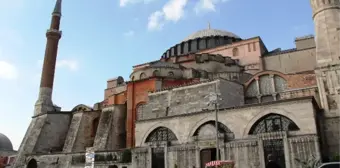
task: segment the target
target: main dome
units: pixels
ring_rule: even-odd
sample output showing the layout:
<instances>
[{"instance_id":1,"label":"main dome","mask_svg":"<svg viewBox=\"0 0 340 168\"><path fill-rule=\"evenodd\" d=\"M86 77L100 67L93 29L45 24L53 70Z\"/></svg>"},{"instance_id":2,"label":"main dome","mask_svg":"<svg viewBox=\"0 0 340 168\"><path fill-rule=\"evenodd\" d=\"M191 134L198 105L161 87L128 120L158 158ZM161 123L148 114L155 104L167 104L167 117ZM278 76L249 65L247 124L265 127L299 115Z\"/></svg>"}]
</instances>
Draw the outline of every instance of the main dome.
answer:
<instances>
[{"instance_id":1,"label":"main dome","mask_svg":"<svg viewBox=\"0 0 340 168\"><path fill-rule=\"evenodd\" d=\"M0 134L0 151L12 151L13 149L12 143L11 142L8 137L1 133Z\"/></svg>"},{"instance_id":2,"label":"main dome","mask_svg":"<svg viewBox=\"0 0 340 168\"><path fill-rule=\"evenodd\" d=\"M215 29L208 29L210 28L202 30L201 30L194 33L190 35L183 40L181 41L183 42L199 38L214 36L224 36L236 38L241 38L233 33L227 31Z\"/></svg>"}]
</instances>

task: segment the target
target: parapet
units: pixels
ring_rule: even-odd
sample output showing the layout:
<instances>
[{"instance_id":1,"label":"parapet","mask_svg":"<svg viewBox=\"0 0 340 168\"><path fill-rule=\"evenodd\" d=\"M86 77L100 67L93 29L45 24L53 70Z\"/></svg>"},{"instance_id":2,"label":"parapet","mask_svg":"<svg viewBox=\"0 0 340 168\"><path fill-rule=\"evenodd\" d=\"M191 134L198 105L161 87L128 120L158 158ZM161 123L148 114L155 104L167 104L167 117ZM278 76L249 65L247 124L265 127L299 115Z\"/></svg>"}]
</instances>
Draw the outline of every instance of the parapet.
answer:
<instances>
[{"instance_id":1,"label":"parapet","mask_svg":"<svg viewBox=\"0 0 340 168\"><path fill-rule=\"evenodd\" d=\"M307 35L298 37L295 38L295 41L305 40L314 38L314 35L310 34L311 35Z\"/></svg>"},{"instance_id":2,"label":"parapet","mask_svg":"<svg viewBox=\"0 0 340 168\"><path fill-rule=\"evenodd\" d=\"M313 19L314 17L317 13L318 13L323 10L332 8L337 7L335 8L340 8L340 0L310 0L313 12Z\"/></svg>"},{"instance_id":3,"label":"parapet","mask_svg":"<svg viewBox=\"0 0 340 168\"><path fill-rule=\"evenodd\" d=\"M305 49L312 48L316 46L315 44L314 35L308 35L304 36L295 38L296 49L299 50Z\"/></svg>"}]
</instances>

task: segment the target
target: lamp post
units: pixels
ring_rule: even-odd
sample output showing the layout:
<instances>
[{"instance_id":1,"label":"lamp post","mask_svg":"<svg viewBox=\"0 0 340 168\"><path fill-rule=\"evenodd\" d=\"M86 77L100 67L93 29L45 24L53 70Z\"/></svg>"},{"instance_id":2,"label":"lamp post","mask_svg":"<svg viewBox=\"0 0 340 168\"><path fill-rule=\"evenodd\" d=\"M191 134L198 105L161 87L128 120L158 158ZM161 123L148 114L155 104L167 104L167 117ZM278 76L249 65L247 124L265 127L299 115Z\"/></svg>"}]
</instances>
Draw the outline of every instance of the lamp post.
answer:
<instances>
[{"instance_id":1,"label":"lamp post","mask_svg":"<svg viewBox=\"0 0 340 168\"><path fill-rule=\"evenodd\" d=\"M215 90L214 92L209 94L209 99L208 106L211 106L209 105L214 104L215 119L215 123L216 139L216 160L219 160L219 141L218 132L219 134L218 127L218 100L222 100L219 98L219 94L217 92L217 85L215 85Z\"/></svg>"}]
</instances>

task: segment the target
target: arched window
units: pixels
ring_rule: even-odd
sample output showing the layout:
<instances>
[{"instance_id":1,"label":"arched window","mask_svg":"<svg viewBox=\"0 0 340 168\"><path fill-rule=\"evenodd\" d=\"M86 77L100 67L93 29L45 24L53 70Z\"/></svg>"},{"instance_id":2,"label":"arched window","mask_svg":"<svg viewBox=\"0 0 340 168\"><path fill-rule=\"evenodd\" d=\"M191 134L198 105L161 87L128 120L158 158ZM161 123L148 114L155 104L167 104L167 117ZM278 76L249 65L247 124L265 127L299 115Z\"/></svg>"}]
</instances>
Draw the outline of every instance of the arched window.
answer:
<instances>
[{"instance_id":1,"label":"arched window","mask_svg":"<svg viewBox=\"0 0 340 168\"><path fill-rule=\"evenodd\" d=\"M146 78L146 74L145 73L141 73L140 75L140 79L145 79Z\"/></svg>"},{"instance_id":2,"label":"arched window","mask_svg":"<svg viewBox=\"0 0 340 168\"><path fill-rule=\"evenodd\" d=\"M168 141L166 142L172 141L176 141L177 139L176 135L169 129L165 127L158 127L149 134L146 140L146 142L151 142Z\"/></svg>"},{"instance_id":3,"label":"arched window","mask_svg":"<svg viewBox=\"0 0 340 168\"><path fill-rule=\"evenodd\" d=\"M99 117L95 118L92 122L92 130L91 137L95 137L96 135L97 130L99 123Z\"/></svg>"},{"instance_id":4,"label":"arched window","mask_svg":"<svg viewBox=\"0 0 340 168\"><path fill-rule=\"evenodd\" d=\"M238 48L235 48L232 50L233 56L239 56L239 52Z\"/></svg>"},{"instance_id":5,"label":"arched window","mask_svg":"<svg viewBox=\"0 0 340 168\"><path fill-rule=\"evenodd\" d=\"M156 76L160 76L160 72L158 70L154 70L156 71L153 71L153 76L158 77Z\"/></svg>"},{"instance_id":6,"label":"arched window","mask_svg":"<svg viewBox=\"0 0 340 168\"><path fill-rule=\"evenodd\" d=\"M256 134L272 132L287 131L295 131L299 130L299 128L293 121L286 117L278 114L274 114L273 113L266 115L257 121L251 128L249 132L249 134Z\"/></svg>"},{"instance_id":7,"label":"arched window","mask_svg":"<svg viewBox=\"0 0 340 168\"><path fill-rule=\"evenodd\" d=\"M215 138L216 134L216 130L215 121L211 120L211 121L206 122L200 126L199 127L195 132L194 135L195 136L200 139L208 139ZM230 140L235 138L234 133L225 125L219 122L218 125L218 130L219 134L224 134L225 136L225 140Z\"/></svg>"},{"instance_id":8,"label":"arched window","mask_svg":"<svg viewBox=\"0 0 340 168\"><path fill-rule=\"evenodd\" d=\"M37 161L34 159L32 159L28 162L27 167L28 168L37 168L38 166L37 165Z\"/></svg>"},{"instance_id":9,"label":"arched window","mask_svg":"<svg viewBox=\"0 0 340 168\"><path fill-rule=\"evenodd\" d=\"M137 116L137 120L139 120L143 118L143 112L145 108L145 104L143 103L141 103L137 105L136 110Z\"/></svg>"},{"instance_id":10,"label":"arched window","mask_svg":"<svg viewBox=\"0 0 340 168\"><path fill-rule=\"evenodd\" d=\"M131 78L131 81L134 81L135 77L133 75Z\"/></svg>"},{"instance_id":11,"label":"arched window","mask_svg":"<svg viewBox=\"0 0 340 168\"><path fill-rule=\"evenodd\" d=\"M169 73L168 71L168 76L173 77L174 75L174 74L171 70Z\"/></svg>"}]
</instances>

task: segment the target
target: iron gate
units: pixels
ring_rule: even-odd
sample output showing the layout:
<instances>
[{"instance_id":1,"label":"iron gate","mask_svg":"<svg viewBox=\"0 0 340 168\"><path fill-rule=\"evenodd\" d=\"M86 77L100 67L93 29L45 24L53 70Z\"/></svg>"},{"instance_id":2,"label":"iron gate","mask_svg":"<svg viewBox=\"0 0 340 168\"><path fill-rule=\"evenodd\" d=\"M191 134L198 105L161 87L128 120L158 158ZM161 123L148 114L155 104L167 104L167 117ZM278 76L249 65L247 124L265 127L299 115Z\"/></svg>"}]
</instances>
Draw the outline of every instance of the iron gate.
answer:
<instances>
[{"instance_id":1,"label":"iron gate","mask_svg":"<svg viewBox=\"0 0 340 168\"><path fill-rule=\"evenodd\" d=\"M160 147L158 148L152 148L152 168L165 168L164 147Z\"/></svg>"},{"instance_id":2,"label":"iron gate","mask_svg":"<svg viewBox=\"0 0 340 168\"><path fill-rule=\"evenodd\" d=\"M279 164L281 168L285 168L285 161L283 141L282 139L275 139L271 140L264 140L263 142L265 162L267 166L268 160L268 158L267 158L269 154L272 154L276 160L276 164L277 162Z\"/></svg>"}]
</instances>

